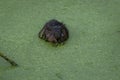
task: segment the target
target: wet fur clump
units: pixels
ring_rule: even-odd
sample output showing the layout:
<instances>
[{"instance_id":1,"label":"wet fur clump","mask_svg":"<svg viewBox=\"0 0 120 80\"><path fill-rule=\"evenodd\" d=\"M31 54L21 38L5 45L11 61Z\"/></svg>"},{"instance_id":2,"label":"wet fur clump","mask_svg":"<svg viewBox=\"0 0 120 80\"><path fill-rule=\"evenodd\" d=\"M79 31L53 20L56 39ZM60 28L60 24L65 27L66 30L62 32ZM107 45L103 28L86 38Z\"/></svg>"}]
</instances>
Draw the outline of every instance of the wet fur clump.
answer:
<instances>
[{"instance_id":1,"label":"wet fur clump","mask_svg":"<svg viewBox=\"0 0 120 80\"><path fill-rule=\"evenodd\" d=\"M69 34L68 30L65 25L66 24L62 24L64 23L58 21L54 19L51 20L47 22L39 33L39 38L43 39L44 40L52 43L59 44L64 42L69 38Z\"/></svg>"}]
</instances>

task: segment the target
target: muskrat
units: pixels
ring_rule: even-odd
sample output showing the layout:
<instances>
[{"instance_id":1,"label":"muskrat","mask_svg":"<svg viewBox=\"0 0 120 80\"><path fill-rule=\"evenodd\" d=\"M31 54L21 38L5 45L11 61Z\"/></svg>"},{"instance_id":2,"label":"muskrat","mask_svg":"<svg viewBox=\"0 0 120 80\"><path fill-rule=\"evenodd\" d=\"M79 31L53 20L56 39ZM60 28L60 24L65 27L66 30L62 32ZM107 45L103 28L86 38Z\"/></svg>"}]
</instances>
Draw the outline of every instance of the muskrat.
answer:
<instances>
[{"instance_id":1,"label":"muskrat","mask_svg":"<svg viewBox=\"0 0 120 80\"><path fill-rule=\"evenodd\" d=\"M66 24L62 24L64 23L58 21L54 19L51 20L47 22L39 33L39 38L40 38L46 41L57 44L63 43L69 38L69 34L68 30L65 25Z\"/></svg>"}]
</instances>

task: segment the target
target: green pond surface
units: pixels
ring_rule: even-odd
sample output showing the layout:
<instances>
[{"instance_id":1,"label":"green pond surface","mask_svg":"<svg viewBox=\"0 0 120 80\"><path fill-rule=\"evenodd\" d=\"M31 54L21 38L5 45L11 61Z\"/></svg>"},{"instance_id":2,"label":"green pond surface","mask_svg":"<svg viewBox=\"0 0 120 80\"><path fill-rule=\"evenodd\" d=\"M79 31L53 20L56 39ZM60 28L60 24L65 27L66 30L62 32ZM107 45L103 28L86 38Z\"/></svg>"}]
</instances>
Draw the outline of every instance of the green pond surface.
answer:
<instances>
[{"instance_id":1,"label":"green pond surface","mask_svg":"<svg viewBox=\"0 0 120 80\"><path fill-rule=\"evenodd\" d=\"M13 67L2 58L0 56L0 80L120 80L120 0L0 0L0 52L7 56L19 64L19 67ZM40 30L46 22L51 19L56 19L66 24L69 31L70 36L68 40L64 45L60 45L56 47L45 41L38 38L38 34Z\"/></svg>"}]
</instances>

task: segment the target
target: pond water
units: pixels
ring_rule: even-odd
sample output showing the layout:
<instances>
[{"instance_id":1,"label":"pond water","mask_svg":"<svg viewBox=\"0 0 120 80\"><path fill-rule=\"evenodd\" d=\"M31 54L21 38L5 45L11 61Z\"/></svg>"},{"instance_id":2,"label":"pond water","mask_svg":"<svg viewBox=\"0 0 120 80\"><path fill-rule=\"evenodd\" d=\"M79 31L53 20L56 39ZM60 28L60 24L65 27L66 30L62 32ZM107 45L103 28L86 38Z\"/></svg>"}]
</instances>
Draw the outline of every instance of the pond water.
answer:
<instances>
[{"instance_id":1,"label":"pond water","mask_svg":"<svg viewBox=\"0 0 120 80\"><path fill-rule=\"evenodd\" d=\"M120 80L120 23L120 0L28 0L0 0L0 51L13 60L19 64L19 67L11 67L9 63L7 63L4 59L0 58L0 80L35 80L91 80ZM70 38L68 40L64 45L60 45L56 47L38 38L38 34L40 30L46 22L51 19L56 19L66 24L70 34Z\"/></svg>"}]
</instances>

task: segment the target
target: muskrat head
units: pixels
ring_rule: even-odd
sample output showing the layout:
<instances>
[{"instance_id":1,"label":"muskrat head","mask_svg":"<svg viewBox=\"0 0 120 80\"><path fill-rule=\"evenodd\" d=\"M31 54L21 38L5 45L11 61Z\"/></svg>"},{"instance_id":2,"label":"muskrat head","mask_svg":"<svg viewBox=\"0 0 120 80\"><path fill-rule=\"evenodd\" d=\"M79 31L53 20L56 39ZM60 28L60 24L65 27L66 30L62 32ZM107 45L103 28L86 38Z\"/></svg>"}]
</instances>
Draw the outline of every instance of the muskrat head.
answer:
<instances>
[{"instance_id":1,"label":"muskrat head","mask_svg":"<svg viewBox=\"0 0 120 80\"><path fill-rule=\"evenodd\" d=\"M60 22L57 22L59 21L52 19L54 20L51 20L45 24L43 28L39 33L39 37L49 42L56 43L61 43L68 39L68 31L64 24Z\"/></svg>"}]
</instances>

